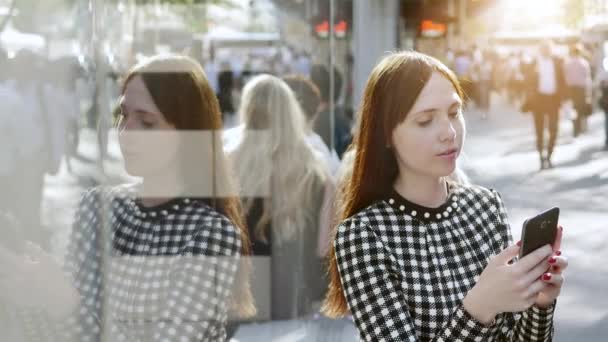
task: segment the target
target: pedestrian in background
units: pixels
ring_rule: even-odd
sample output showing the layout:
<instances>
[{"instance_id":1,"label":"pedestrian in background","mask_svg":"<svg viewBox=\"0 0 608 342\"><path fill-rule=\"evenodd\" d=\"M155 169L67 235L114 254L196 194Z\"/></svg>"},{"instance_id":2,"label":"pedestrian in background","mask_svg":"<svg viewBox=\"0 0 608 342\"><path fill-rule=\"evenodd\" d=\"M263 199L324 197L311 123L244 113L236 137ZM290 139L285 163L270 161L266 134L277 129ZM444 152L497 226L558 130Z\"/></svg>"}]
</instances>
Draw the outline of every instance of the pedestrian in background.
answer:
<instances>
[{"instance_id":1,"label":"pedestrian in background","mask_svg":"<svg viewBox=\"0 0 608 342\"><path fill-rule=\"evenodd\" d=\"M589 63L584 57L582 47L578 45L569 47L569 55L564 64L564 71L565 81L568 91L569 98L572 102L576 114L572 121L573 123L573 135L576 137L587 129L587 118L590 114L591 108L590 102L591 94L591 71Z\"/></svg>"},{"instance_id":2,"label":"pedestrian in background","mask_svg":"<svg viewBox=\"0 0 608 342\"><path fill-rule=\"evenodd\" d=\"M338 102L342 93L343 81L342 75L337 68L333 68L333 100L330 96L330 88L331 82L330 69L324 65L316 64L311 67L310 76L311 81L318 87L321 97L321 101L319 113L314 123L314 131L322 137L324 142L330 149L333 147L340 158L349 146L352 138L350 134L351 123L348 117L347 112L345 107L338 104ZM331 127L331 115L333 112L334 118L333 134ZM332 135L334 140L332 142Z\"/></svg>"},{"instance_id":3,"label":"pedestrian in background","mask_svg":"<svg viewBox=\"0 0 608 342\"><path fill-rule=\"evenodd\" d=\"M531 66L533 71L529 80L531 91L528 95L529 106L533 114L534 124L536 139L536 146L539 156L541 170L553 167L552 159L558 135L559 127L559 115L561 104L567 97L567 90L564 75L563 61L553 54L551 43L544 43L539 50L539 54ZM545 127L548 128L549 137L545 145Z\"/></svg>"},{"instance_id":4,"label":"pedestrian in background","mask_svg":"<svg viewBox=\"0 0 608 342\"><path fill-rule=\"evenodd\" d=\"M599 105L600 109L604 112L605 116L605 120L604 124L605 128L605 135L604 150L608 150L608 72L604 69L598 73L597 78L597 82L599 85L600 92Z\"/></svg>"},{"instance_id":5,"label":"pedestrian in background","mask_svg":"<svg viewBox=\"0 0 608 342\"><path fill-rule=\"evenodd\" d=\"M252 285L259 311L258 321L273 320L292 320L304 318L313 314L318 310L326 284L322 270L323 259L316 255L321 211L325 190L325 185L330 176L326 163L306 141L306 122L299 104L294 94L286 83L277 77L269 75L259 75L250 80L244 89L240 114L245 127L239 144L229 155L240 186L240 192L252 242L253 257L260 261L256 266L256 282Z\"/></svg>"}]
</instances>

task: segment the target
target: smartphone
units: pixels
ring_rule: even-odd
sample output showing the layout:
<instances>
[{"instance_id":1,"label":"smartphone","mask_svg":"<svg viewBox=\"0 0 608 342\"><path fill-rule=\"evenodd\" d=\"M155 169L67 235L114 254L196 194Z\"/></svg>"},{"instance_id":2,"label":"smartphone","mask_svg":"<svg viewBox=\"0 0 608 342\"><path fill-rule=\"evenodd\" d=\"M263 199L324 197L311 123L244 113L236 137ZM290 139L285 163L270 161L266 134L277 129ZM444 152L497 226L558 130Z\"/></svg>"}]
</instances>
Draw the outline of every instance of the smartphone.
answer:
<instances>
[{"instance_id":1,"label":"smartphone","mask_svg":"<svg viewBox=\"0 0 608 342\"><path fill-rule=\"evenodd\" d=\"M553 245L557 235L557 227L559 216L559 207L554 207L526 220L523 224L521 238L522 243L519 256L520 259L526 255L547 244Z\"/></svg>"}]
</instances>

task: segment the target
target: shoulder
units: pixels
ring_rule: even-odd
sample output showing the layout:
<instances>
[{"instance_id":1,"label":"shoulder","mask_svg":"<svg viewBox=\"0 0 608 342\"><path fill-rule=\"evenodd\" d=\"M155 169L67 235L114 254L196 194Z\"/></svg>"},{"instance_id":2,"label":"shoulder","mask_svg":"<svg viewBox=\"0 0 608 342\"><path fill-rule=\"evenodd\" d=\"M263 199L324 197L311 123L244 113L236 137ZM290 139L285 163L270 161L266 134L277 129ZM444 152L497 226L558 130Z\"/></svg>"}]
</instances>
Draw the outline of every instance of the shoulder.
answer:
<instances>
[{"instance_id":1,"label":"shoulder","mask_svg":"<svg viewBox=\"0 0 608 342\"><path fill-rule=\"evenodd\" d=\"M497 196L499 198L500 196L497 191L491 188L487 188L482 186L471 184L454 184L454 191L460 198L496 200Z\"/></svg>"},{"instance_id":2,"label":"shoulder","mask_svg":"<svg viewBox=\"0 0 608 342\"><path fill-rule=\"evenodd\" d=\"M80 209L94 209L104 203L108 203L112 200L118 198L124 198L130 196L134 196L136 184L121 184L123 185L105 186L97 186L90 188L83 193L80 200Z\"/></svg>"},{"instance_id":3,"label":"shoulder","mask_svg":"<svg viewBox=\"0 0 608 342\"><path fill-rule=\"evenodd\" d=\"M240 251L241 247L241 233L239 229L230 219L207 204L201 201L192 201L190 217L191 223L195 228L189 246L193 248L195 254L232 255Z\"/></svg>"},{"instance_id":4,"label":"shoulder","mask_svg":"<svg viewBox=\"0 0 608 342\"><path fill-rule=\"evenodd\" d=\"M492 217L503 217L505 211L503 202L499 193L494 189L476 185L461 185L459 184L455 186L454 192L457 196L460 208L466 210L467 213L472 215L474 214L479 215L483 218Z\"/></svg>"},{"instance_id":5,"label":"shoulder","mask_svg":"<svg viewBox=\"0 0 608 342\"><path fill-rule=\"evenodd\" d=\"M342 237L353 234L358 235L364 232L372 231L377 228L385 228L391 225L391 221L395 221L393 217L394 213L391 207L387 205L384 201L380 200L372 204L350 217L340 223L337 229L337 237Z\"/></svg>"}]
</instances>

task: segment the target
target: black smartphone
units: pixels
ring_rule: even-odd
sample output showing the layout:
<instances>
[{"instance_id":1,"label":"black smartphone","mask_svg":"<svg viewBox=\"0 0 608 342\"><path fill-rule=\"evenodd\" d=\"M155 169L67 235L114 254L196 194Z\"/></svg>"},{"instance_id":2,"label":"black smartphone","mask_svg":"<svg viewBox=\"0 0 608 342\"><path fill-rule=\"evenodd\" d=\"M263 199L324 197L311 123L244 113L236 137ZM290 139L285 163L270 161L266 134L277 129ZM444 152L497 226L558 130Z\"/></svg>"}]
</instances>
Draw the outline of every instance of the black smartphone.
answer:
<instances>
[{"instance_id":1,"label":"black smartphone","mask_svg":"<svg viewBox=\"0 0 608 342\"><path fill-rule=\"evenodd\" d=\"M553 207L525 221L522 228L521 241L522 243L519 256L520 259L526 255L547 244L553 245L557 235L557 226L559 218L559 207Z\"/></svg>"}]
</instances>

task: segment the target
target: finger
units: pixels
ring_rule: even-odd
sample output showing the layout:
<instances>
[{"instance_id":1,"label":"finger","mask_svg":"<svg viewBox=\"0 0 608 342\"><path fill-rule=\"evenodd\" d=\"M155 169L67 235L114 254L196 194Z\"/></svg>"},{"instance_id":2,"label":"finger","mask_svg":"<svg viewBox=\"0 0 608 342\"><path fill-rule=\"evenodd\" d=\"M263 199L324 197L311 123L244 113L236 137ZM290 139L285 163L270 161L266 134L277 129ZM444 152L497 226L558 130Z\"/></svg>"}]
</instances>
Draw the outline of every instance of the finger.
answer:
<instances>
[{"instance_id":1,"label":"finger","mask_svg":"<svg viewBox=\"0 0 608 342\"><path fill-rule=\"evenodd\" d=\"M553 249L554 251L558 251L561 249L561 245L563 234L563 226L559 225L557 227L557 232L555 241L553 245Z\"/></svg>"},{"instance_id":2,"label":"finger","mask_svg":"<svg viewBox=\"0 0 608 342\"><path fill-rule=\"evenodd\" d=\"M561 256L554 256L550 258L549 259L549 263L551 266L550 272L560 274L568 267L568 261L567 257ZM553 258L556 262L551 262L552 260Z\"/></svg>"},{"instance_id":3,"label":"finger","mask_svg":"<svg viewBox=\"0 0 608 342\"><path fill-rule=\"evenodd\" d=\"M541 278L541 279L545 284L562 287L561 286L565 279L563 275L562 274L544 273Z\"/></svg>"},{"instance_id":4,"label":"finger","mask_svg":"<svg viewBox=\"0 0 608 342\"><path fill-rule=\"evenodd\" d=\"M526 298L528 299L532 298L533 300L538 294L538 293L545 289L548 285L543 281L539 279L538 279L535 281L527 288L526 293Z\"/></svg>"},{"instance_id":5,"label":"finger","mask_svg":"<svg viewBox=\"0 0 608 342\"><path fill-rule=\"evenodd\" d=\"M506 264L514 258L518 256L520 250L520 246L518 244L514 244L504 249L497 255L496 255L495 259L499 264L504 265Z\"/></svg>"},{"instance_id":6,"label":"finger","mask_svg":"<svg viewBox=\"0 0 608 342\"><path fill-rule=\"evenodd\" d=\"M541 277L544 273L549 271L551 265L545 260L540 261L535 267L525 274L523 278L524 284L528 285L533 283Z\"/></svg>"},{"instance_id":7,"label":"finger","mask_svg":"<svg viewBox=\"0 0 608 342\"><path fill-rule=\"evenodd\" d=\"M520 270L524 272L528 272L541 262L550 256L552 252L551 245L546 245L539 248L524 257L520 259L516 265Z\"/></svg>"}]
</instances>

